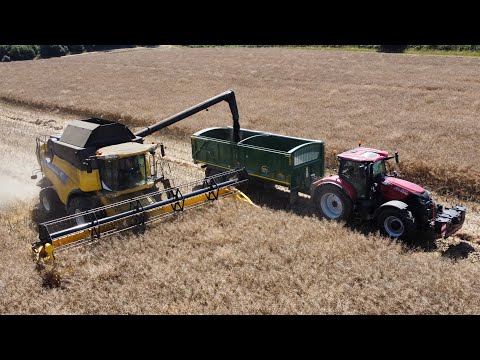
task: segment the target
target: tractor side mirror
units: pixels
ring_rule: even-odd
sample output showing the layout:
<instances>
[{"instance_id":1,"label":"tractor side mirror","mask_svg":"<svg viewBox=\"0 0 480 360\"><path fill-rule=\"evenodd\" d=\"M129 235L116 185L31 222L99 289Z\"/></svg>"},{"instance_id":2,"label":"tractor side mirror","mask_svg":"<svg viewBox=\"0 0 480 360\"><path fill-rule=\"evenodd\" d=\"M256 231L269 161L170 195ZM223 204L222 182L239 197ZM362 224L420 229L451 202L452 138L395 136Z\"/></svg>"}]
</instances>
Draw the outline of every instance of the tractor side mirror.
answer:
<instances>
[{"instance_id":1,"label":"tractor side mirror","mask_svg":"<svg viewBox=\"0 0 480 360\"><path fill-rule=\"evenodd\" d=\"M397 150L395 153L395 161L398 165L399 163L399 155Z\"/></svg>"}]
</instances>

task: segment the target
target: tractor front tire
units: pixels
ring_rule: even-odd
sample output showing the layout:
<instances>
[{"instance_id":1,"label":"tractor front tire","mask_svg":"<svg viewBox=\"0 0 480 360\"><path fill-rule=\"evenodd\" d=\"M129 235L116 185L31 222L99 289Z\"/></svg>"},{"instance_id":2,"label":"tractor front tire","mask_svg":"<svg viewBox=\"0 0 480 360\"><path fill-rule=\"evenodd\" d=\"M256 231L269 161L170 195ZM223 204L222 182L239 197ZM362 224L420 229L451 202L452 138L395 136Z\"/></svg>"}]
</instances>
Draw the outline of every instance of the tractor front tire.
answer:
<instances>
[{"instance_id":1,"label":"tractor front tire","mask_svg":"<svg viewBox=\"0 0 480 360\"><path fill-rule=\"evenodd\" d=\"M318 187L315 193L314 200L316 207L322 217L329 220L342 221L348 221L351 215L353 207L352 201L344 191L336 185L326 184Z\"/></svg>"},{"instance_id":2,"label":"tractor front tire","mask_svg":"<svg viewBox=\"0 0 480 360\"><path fill-rule=\"evenodd\" d=\"M407 210L403 210L391 207L388 207L380 213L377 218L377 224L380 229L380 231L384 236L405 241L411 241L416 232L415 221L411 212Z\"/></svg>"},{"instance_id":3,"label":"tractor front tire","mask_svg":"<svg viewBox=\"0 0 480 360\"><path fill-rule=\"evenodd\" d=\"M60 200L55 190L51 187L47 187L47 188L42 189L39 194L40 204L42 208L47 214L51 214L63 207L63 205Z\"/></svg>"}]
</instances>

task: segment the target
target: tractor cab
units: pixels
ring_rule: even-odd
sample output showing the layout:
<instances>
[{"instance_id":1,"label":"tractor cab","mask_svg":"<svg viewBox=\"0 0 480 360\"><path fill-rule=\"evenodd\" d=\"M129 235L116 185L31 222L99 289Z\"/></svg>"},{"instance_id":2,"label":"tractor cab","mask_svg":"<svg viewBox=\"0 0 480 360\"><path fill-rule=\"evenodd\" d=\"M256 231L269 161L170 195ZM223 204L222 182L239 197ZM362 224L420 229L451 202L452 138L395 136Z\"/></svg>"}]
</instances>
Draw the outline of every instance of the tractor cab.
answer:
<instances>
[{"instance_id":1,"label":"tractor cab","mask_svg":"<svg viewBox=\"0 0 480 360\"><path fill-rule=\"evenodd\" d=\"M371 198L375 189L383 180L388 175L386 168L385 161L390 159L395 158L398 164L398 153L393 157L388 157L388 152L369 148L358 147L357 149L350 150L338 155L339 165L339 172L338 176L343 180L349 183L355 190L357 200L366 200Z\"/></svg>"}]
</instances>

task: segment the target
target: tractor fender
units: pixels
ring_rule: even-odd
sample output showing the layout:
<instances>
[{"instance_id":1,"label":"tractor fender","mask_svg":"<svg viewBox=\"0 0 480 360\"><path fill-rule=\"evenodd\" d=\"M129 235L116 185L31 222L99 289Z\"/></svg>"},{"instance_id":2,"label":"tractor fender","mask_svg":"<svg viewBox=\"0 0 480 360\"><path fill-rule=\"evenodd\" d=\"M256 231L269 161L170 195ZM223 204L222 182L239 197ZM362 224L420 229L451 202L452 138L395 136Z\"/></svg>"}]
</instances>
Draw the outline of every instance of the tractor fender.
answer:
<instances>
[{"instance_id":1,"label":"tractor fender","mask_svg":"<svg viewBox=\"0 0 480 360\"><path fill-rule=\"evenodd\" d=\"M327 177L314 182L311 186L310 190L312 199L314 200L317 189L322 186L327 184L334 185L338 187L345 192L348 197L354 202L356 199L356 190L346 181L342 179L337 175L335 176Z\"/></svg>"},{"instance_id":2,"label":"tractor fender","mask_svg":"<svg viewBox=\"0 0 480 360\"><path fill-rule=\"evenodd\" d=\"M383 204L375 210L373 217L375 220L378 216L385 208L390 207L398 209L403 211L407 211L408 207L409 206L405 203L401 201L397 200L391 200L393 201L389 201Z\"/></svg>"}]
</instances>

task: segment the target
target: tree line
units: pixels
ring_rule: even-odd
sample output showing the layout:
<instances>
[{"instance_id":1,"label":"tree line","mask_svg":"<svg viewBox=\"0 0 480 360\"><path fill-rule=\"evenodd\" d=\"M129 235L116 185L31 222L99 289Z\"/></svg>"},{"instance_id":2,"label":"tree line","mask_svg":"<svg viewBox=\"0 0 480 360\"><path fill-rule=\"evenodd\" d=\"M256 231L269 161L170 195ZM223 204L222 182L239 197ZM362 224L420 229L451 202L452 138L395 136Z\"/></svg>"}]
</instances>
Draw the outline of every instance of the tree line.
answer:
<instances>
[{"instance_id":1,"label":"tree line","mask_svg":"<svg viewBox=\"0 0 480 360\"><path fill-rule=\"evenodd\" d=\"M391 52L402 53L408 49L423 50L459 51L480 51L480 45L228 45L227 47L233 46L234 47L296 47L300 48L304 47L309 48L316 48L314 47L323 48L362 48L376 50L380 52ZM189 47L215 47L218 45L186 45Z\"/></svg>"},{"instance_id":2,"label":"tree line","mask_svg":"<svg viewBox=\"0 0 480 360\"><path fill-rule=\"evenodd\" d=\"M123 48L135 47L137 45L0 45L0 61L5 62L23 60L30 60L38 58L47 58L58 57L70 54L76 54L93 51L102 51Z\"/></svg>"},{"instance_id":3,"label":"tree line","mask_svg":"<svg viewBox=\"0 0 480 360\"><path fill-rule=\"evenodd\" d=\"M129 48L142 45L0 45L0 61L5 62L23 60L30 60L40 58L48 58L94 51L103 51L122 48ZM298 47L334 47L338 48L347 47L367 48L376 50L380 52L387 52L402 53L408 49L423 50L460 51L480 51L480 45L283 45L279 46L265 45L232 45L243 47L289 47L293 46ZM218 45L185 45L189 47L215 47Z\"/></svg>"}]
</instances>

